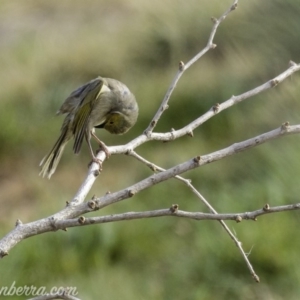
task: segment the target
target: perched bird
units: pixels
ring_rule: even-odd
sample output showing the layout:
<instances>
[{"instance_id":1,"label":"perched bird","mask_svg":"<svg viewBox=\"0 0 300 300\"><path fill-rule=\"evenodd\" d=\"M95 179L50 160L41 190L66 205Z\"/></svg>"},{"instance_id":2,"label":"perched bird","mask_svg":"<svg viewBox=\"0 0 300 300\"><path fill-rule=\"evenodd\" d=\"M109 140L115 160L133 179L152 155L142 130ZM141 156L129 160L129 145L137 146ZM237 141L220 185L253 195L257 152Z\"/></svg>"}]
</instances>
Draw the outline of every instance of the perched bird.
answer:
<instances>
[{"instance_id":1,"label":"perched bird","mask_svg":"<svg viewBox=\"0 0 300 300\"><path fill-rule=\"evenodd\" d=\"M55 171L59 162L65 146L72 137L75 139L73 147L74 153L79 153L84 139L85 138L88 144L93 160L101 165L101 163L94 154L90 141L93 136L108 157L110 154L106 146L94 133L94 128L103 128L113 134L122 134L127 132L136 122L138 115L138 106L135 97L130 91L126 85L114 79L97 77L72 92L62 105L56 114L67 114L61 128L61 133L58 139L49 154L44 157L40 164L42 167L40 174L43 177L47 176L49 179Z\"/></svg>"}]
</instances>

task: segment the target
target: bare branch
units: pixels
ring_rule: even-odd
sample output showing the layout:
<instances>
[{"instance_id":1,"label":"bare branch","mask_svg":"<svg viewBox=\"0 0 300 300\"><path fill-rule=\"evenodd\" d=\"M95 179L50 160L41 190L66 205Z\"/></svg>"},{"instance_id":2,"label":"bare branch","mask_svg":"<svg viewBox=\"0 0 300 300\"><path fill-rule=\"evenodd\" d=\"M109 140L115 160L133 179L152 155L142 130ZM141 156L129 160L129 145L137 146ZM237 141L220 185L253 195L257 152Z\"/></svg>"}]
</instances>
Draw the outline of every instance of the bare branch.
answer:
<instances>
[{"instance_id":1,"label":"bare branch","mask_svg":"<svg viewBox=\"0 0 300 300\"><path fill-rule=\"evenodd\" d=\"M221 221L228 220L232 220L239 223L243 220L248 220L257 221L257 218L262 215L287 211L296 210L300 209L300 203L287 205L270 207L269 205L265 206L261 209L256 210L251 212L235 213L228 213L224 214L220 213L215 213L191 212L179 210L179 205L177 204L172 205L170 208L149 211L137 212L128 212L119 214L115 214L104 216L84 218L61 220L56 222L56 227L59 229L82 226L106 223L121 221L135 220L140 219L150 218L171 216L172 217L180 217L200 221L209 220L213 221L217 220Z\"/></svg>"},{"instance_id":2,"label":"bare branch","mask_svg":"<svg viewBox=\"0 0 300 300\"><path fill-rule=\"evenodd\" d=\"M247 256L242 247L242 244L232 232L223 220L219 220L220 223L225 230L238 248L242 255L245 261L252 276L255 280L257 282L259 282L259 278L256 274ZM176 174L175 178L185 183L188 188L198 197L213 214L218 215L217 211L212 207L210 203L206 200L196 188L192 185L191 180L186 179ZM147 165L148 167L154 171L159 171L161 172L166 170L148 161L133 151L131 151L130 154L140 161ZM242 220L240 216L235 220Z\"/></svg>"},{"instance_id":3,"label":"bare branch","mask_svg":"<svg viewBox=\"0 0 300 300\"><path fill-rule=\"evenodd\" d=\"M300 133L300 125L290 126L288 122L283 123L279 128L238 143L206 155L198 155L191 159L166 170L145 159L133 150L143 143L155 140L168 141L176 139L185 135L193 136L193 130L218 113L253 96L276 86L294 73L300 70L300 65L291 61L288 69L283 72L273 79L251 90L237 96L233 96L221 104L217 103L204 114L181 129L163 133L152 132L163 113L168 107L168 102L180 78L186 70L211 49L216 47L213 41L219 25L237 6L238 0L235 0L228 10L218 19L212 17L213 26L206 45L202 50L186 63L179 62L178 70L173 79L159 108L144 133L125 145L109 147L109 153L114 154L129 154L150 168L156 173L125 189L85 202L85 198L99 175L98 165L94 163L90 166L87 176L74 197L61 211L47 218L25 224L17 220L15 229L10 232L0 240L0 257L4 257L18 243L28 237L46 232L72 227L128 220L167 216L180 217L197 220L215 220L219 221L240 251L254 279L259 283L259 278L256 274L240 242L223 220L233 220L237 222L244 220L257 220L257 217L265 214L300 209L300 203L282 206L271 207L267 204L261 209L255 211L242 213L219 214L191 183L191 181L180 176L187 171L255 147L267 141L283 136ZM177 203L167 209L139 212L128 212L120 214L87 218L83 215L120 201L132 197L139 192L171 178L175 178L185 183L190 190L207 206L211 213L180 211ZM52 299L78 299L68 294L67 290L61 293L31 298L35 300ZM105 153L101 150L96 156L103 162L106 158Z\"/></svg>"},{"instance_id":4,"label":"bare branch","mask_svg":"<svg viewBox=\"0 0 300 300\"><path fill-rule=\"evenodd\" d=\"M75 218L83 214L100 209L111 204L124 200L133 196L138 192L190 170L240 152L251 148L278 137L300 132L300 125L291 126L285 123L279 128L239 143L236 143L228 147L206 155L196 157L162 172L153 175L123 190L113 193L76 205L68 205L66 208L50 217L33 222L25 224L18 220L15 229L10 232L0 240L0 257L6 256L11 249L22 240L31 236L60 229L65 230L66 227L61 226L63 220ZM209 219L221 220L232 219L224 214L221 218L209 214ZM247 219L252 218L241 215L242 219ZM168 215L165 211L161 215ZM297 207L292 208L297 210Z\"/></svg>"},{"instance_id":5,"label":"bare branch","mask_svg":"<svg viewBox=\"0 0 300 300\"><path fill-rule=\"evenodd\" d=\"M142 144L151 140L170 141L181 137L185 135L193 136L193 130L201 125L209 119L214 116L218 113L226 109L247 99L271 88L277 85L281 82L286 79L294 73L300 70L300 64L292 64L288 69L283 72L273 79L268 81L260 86L253 89L242 94L237 96L233 96L229 99L220 104L218 103L212 107L209 111L204 114L184 127L178 130L173 130L169 132L165 133L161 133L149 132L148 136L144 135L141 135L130 142L122 146L113 146L109 147L109 151L113 154L128 153L134 149Z\"/></svg>"},{"instance_id":6,"label":"bare branch","mask_svg":"<svg viewBox=\"0 0 300 300\"><path fill-rule=\"evenodd\" d=\"M187 69L193 64L207 52L211 49L215 49L217 45L215 44L213 44L213 40L216 33L217 29L222 21L234 10L236 9L238 4L238 0L235 0L234 2L226 12L218 19L217 19L213 17L211 19L214 24L212 28L212 30L209 37L208 42L205 48L201 51L187 63L186 62L185 69L186 70Z\"/></svg>"},{"instance_id":7,"label":"bare branch","mask_svg":"<svg viewBox=\"0 0 300 300\"><path fill-rule=\"evenodd\" d=\"M214 24L207 43L206 47L202 50L185 65L181 60L179 63L179 67L177 72L161 104L161 105L145 131L145 133L149 138L149 135L153 130L164 111L168 108L168 102L179 80L185 71L200 58L207 52L211 49L213 49L217 46L213 43L213 39L216 33L217 29L220 24L227 16L231 12L237 7L238 0L235 0L228 10L218 19L212 18Z\"/></svg>"},{"instance_id":8,"label":"bare branch","mask_svg":"<svg viewBox=\"0 0 300 300\"><path fill-rule=\"evenodd\" d=\"M277 129L271 131L249 139L239 143L236 143L228 147L209 154L205 155L198 156L187 161L183 163L177 165L167 170L157 174L155 174L133 185L127 189L96 199L100 208L104 207L113 203L118 202L127 198L129 191L134 191L136 193L149 187L178 175L188 171L224 158L259 145L267 141L277 138L281 136L293 134L300 133L300 125L291 126L287 123L284 123L284 126L282 126Z\"/></svg>"}]
</instances>

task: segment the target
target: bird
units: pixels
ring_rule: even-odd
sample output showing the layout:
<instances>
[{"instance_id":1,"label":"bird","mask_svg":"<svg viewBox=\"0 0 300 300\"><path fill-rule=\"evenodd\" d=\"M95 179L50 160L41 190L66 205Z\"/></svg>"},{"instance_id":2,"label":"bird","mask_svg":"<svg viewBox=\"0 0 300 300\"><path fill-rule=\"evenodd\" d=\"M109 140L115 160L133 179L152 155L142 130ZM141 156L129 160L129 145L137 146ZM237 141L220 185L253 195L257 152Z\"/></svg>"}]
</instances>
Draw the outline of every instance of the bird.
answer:
<instances>
[{"instance_id":1,"label":"bird","mask_svg":"<svg viewBox=\"0 0 300 300\"><path fill-rule=\"evenodd\" d=\"M101 128L105 129L112 134L124 134L136 123L138 116L139 108L135 97L126 85L115 79L98 76L98 77L81 86L72 92L65 100L60 108L57 112L57 115L66 114L61 128L60 135L50 152L44 157L40 164L42 168L39 175L50 179L57 167L66 144L74 137L74 141L73 150L75 154L79 154L84 138L86 139L93 161L99 163L101 169L101 162L94 154L90 141L92 136L109 158L110 154L108 148L95 134L95 128Z\"/></svg>"}]
</instances>

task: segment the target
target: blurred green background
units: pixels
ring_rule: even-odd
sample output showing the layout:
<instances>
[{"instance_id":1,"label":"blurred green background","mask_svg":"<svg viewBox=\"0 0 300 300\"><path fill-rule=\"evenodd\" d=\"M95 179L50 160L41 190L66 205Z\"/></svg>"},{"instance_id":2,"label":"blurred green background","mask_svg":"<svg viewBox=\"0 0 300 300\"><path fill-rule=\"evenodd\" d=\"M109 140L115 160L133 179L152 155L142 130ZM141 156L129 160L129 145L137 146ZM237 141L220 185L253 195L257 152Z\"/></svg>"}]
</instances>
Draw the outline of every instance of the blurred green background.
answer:
<instances>
[{"instance_id":1,"label":"blurred green background","mask_svg":"<svg viewBox=\"0 0 300 300\"><path fill-rule=\"evenodd\" d=\"M136 96L140 107L140 114L137 125L125 136L114 136L99 130L98 135L109 145L123 144L142 133L155 113L176 71L180 60L186 62L205 46L211 29L210 16L219 17L233 1L158 0L148 1L143 0L83 1L76 0L54 1L29 0L25 1L1 0L0 5L0 144L0 207L1 237L12 229L17 217L25 223L45 217L62 209L66 201L71 199L85 176L90 158L86 145L79 156L73 155L69 144L51 181L39 177L39 163L57 139L63 118L54 114L68 94L78 86L99 75L116 78L127 84ZM218 222L202 222L173 218L163 218L114 223L40 235L24 241L16 246L0 263L0 286L10 286L14 280L17 286L77 286L81 299L298 299L300 294L299 239L296 231L300 224L299 211L263 216L257 222L227 223L241 241L261 280L261 284L254 283L240 254ZM184 74L170 100L170 108L165 112L156 129L161 132L177 129L204 113L213 105L258 86L285 70L290 60L300 63L299 0L258 0L246 1L241 0L237 9L219 27L214 42L219 46L207 54ZM280 139L185 174L219 212L243 212L257 209L268 203L272 206L299 202L300 144L299 136L294 135ZM284 122L299 124L299 102L300 80L299 74L295 74L282 84L217 115L194 132L194 138L184 137L171 143L151 142L138 147L137 152L160 166L167 168L199 154L206 154L278 127ZM177 202L182 210L207 211L184 185L174 179L137 194L131 199L106 208L97 215L165 208ZM104 170L89 194L100 196L107 191L116 191L151 175L151 171L129 156L112 156L104 165Z\"/></svg>"}]
</instances>

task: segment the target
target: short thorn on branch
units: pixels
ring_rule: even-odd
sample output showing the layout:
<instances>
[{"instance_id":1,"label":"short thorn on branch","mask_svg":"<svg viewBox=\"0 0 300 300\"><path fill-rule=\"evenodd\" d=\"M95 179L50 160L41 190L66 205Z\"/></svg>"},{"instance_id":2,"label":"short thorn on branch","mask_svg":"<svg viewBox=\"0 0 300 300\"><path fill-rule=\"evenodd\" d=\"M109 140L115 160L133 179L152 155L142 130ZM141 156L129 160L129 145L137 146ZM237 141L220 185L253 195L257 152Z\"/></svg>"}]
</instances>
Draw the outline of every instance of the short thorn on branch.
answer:
<instances>
[{"instance_id":1,"label":"short thorn on branch","mask_svg":"<svg viewBox=\"0 0 300 300\"><path fill-rule=\"evenodd\" d=\"M270 82L272 87L274 87L278 85L279 83L280 82L276 79L272 79L274 80L270 80L272 81Z\"/></svg>"},{"instance_id":2,"label":"short thorn on branch","mask_svg":"<svg viewBox=\"0 0 300 300\"><path fill-rule=\"evenodd\" d=\"M170 206L170 210L172 213L176 213L178 211L179 207L179 205L177 204L172 204L171 208Z\"/></svg>"},{"instance_id":3,"label":"short thorn on branch","mask_svg":"<svg viewBox=\"0 0 300 300\"><path fill-rule=\"evenodd\" d=\"M260 280L258 275L255 274L254 273L253 278L255 281L255 282L260 283Z\"/></svg>"},{"instance_id":4,"label":"short thorn on branch","mask_svg":"<svg viewBox=\"0 0 300 300\"><path fill-rule=\"evenodd\" d=\"M56 225L56 218L54 217L50 217L49 219L50 225L53 229L54 231L58 230L57 226Z\"/></svg>"},{"instance_id":5,"label":"short thorn on branch","mask_svg":"<svg viewBox=\"0 0 300 300\"><path fill-rule=\"evenodd\" d=\"M15 226L16 227L17 227L23 224L21 220L19 219L17 219Z\"/></svg>"},{"instance_id":6,"label":"short thorn on branch","mask_svg":"<svg viewBox=\"0 0 300 300\"><path fill-rule=\"evenodd\" d=\"M100 169L96 169L98 170L95 170L93 174L94 174L95 177L98 177L100 174ZM102 169L101 170L102 172Z\"/></svg>"},{"instance_id":7,"label":"short thorn on branch","mask_svg":"<svg viewBox=\"0 0 300 300\"><path fill-rule=\"evenodd\" d=\"M288 129L290 125L288 121L284 122L281 126L281 131L286 132Z\"/></svg>"},{"instance_id":8,"label":"short thorn on branch","mask_svg":"<svg viewBox=\"0 0 300 300\"><path fill-rule=\"evenodd\" d=\"M184 62L180 61L179 64L179 71L182 72L185 70L185 66Z\"/></svg>"},{"instance_id":9,"label":"short thorn on branch","mask_svg":"<svg viewBox=\"0 0 300 300\"><path fill-rule=\"evenodd\" d=\"M86 220L84 216L80 216L78 219L79 224L81 224L81 225L85 223L85 219Z\"/></svg>"},{"instance_id":10,"label":"short thorn on branch","mask_svg":"<svg viewBox=\"0 0 300 300\"><path fill-rule=\"evenodd\" d=\"M156 172L157 171L157 167L156 169L155 165L152 164L149 166L152 171Z\"/></svg>"},{"instance_id":11,"label":"short thorn on branch","mask_svg":"<svg viewBox=\"0 0 300 300\"><path fill-rule=\"evenodd\" d=\"M125 155L132 155L130 154L134 151L132 150L134 149L130 148L126 150Z\"/></svg>"},{"instance_id":12,"label":"short thorn on branch","mask_svg":"<svg viewBox=\"0 0 300 300\"><path fill-rule=\"evenodd\" d=\"M213 17L211 17L211 21L215 24L219 22L218 21L217 18Z\"/></svg>"},{"instance_id":13,"label":"short thorn on branch","mask_svg":"<svg viewBox=\"0 0 300 300\"><path fill-rule=\"evenodd\" d=\"M89 200L91 201L87 201L89 202L87 203L89 208L93 210L97 209L96 208L96 204L94 200Z\"/></svg>"},{"instance_id":14,"label":"short thorn on branch","mask_svg":"<svg viewBox=\"0 0 300 300\"><path fill-rule=\"evenodd\" d=\"M131 190L130 191L129 189L128 194L129 197L133 197L136 193L135 191Z\"/></svg>"},{"instance_id":15,"label":"short thorn on branch","mask_svg":"<svg viewBox=\"0 0 300 300\"><path fill-rule=\"evenodd\" d=\"M167 104L163 106L162 106L161 110L162 112L168 109L169 107L169 105Z\"/></svg>"},{"instance_id":16,"label":"short thorn on branch","mask_svg":"<svg viewBox=\"0 0 300 300\"><path fill-rule=\"evenodd\" d=\"M239 214L237 217L236 215L236 222L238 223L242 222L242 218Z\"/></svg>"},{"instance_id":17,"label":"short thorn on branch","mask_svg":"<svg viewBox=\"0 0 300 300\"><path fill-rule=\"evenodd\" d=\"M268 203L264 205L263 210L265 211L269 211L270 209L270 205Z\"/></svg>"},{"instance_id":18,"label":"short thorn on branch","mask_svg":"<svg viewBox=\"0 0 300 300\"><path fill-rule=\"evenodd\" d=\"M193 131L192 130L188 132L187 135L191 137L194 137Z\"/></svg>"},{"instance_id":19,"label":"short thorn on branch","mask_svg":"<svg viewBox=\"0 0 300 300\"><path fill-rule=\"evenodd\" d=\"M230 10L231 8L231 11L235 10L237 8L238 4L236 3L235 3L231 6Z\"/></svg>"},{"instance_id":20,"label":"short thorn on branch","mask_svg":"<svg viewBox=\"0 0 300 300\"><path fill-rule=\"evenodd\" d=\"M216 103L212 108L215 114L216 113L219 111L220 105L219 103Z\"/></svg>"},{"instance_id":21,"label":"short thorn on branch","mask_svg":"<svg viewBox=\"0 0 300 300\"><path fill-rule=\"evenodd\" d=\"M0 249L0 258L2 258L8 255L10 254L6 251L4 251Z\"/></svg>"},{"instance_id":22,"label":"short thorn on branch","mask_svg":"<svg viewBox=\"0 0 300 300\"><path fill-rule=\"evenodd\" d=\"M193 158L194 163L199 164L200 160L201 160L201 156L197 156Z\"/></svg>"}]
</instances>

